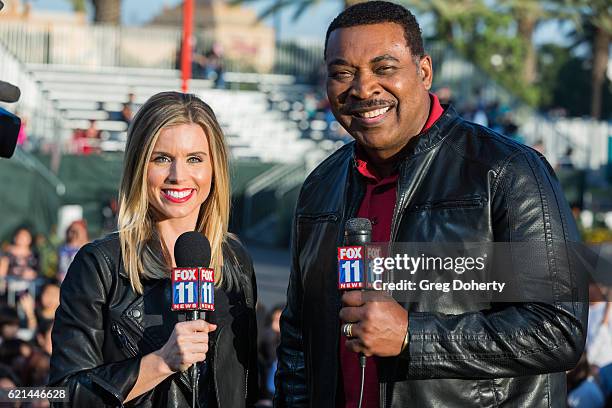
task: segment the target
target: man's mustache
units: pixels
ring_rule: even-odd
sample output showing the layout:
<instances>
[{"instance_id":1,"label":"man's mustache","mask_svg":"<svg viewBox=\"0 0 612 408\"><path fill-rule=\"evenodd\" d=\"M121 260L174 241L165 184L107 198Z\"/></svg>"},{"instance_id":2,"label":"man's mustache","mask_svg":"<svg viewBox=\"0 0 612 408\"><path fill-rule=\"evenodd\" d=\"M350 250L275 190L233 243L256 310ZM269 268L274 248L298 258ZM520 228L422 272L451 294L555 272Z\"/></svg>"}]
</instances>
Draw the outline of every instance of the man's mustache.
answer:
<instances>
[{"instance_id":1,"label":"man's mustache","mask_svg":"<svg viewBox=\"0 0 612 408\"><path fill-rule=\"evenodd\" d=\"M381 99L374 99L365 101L355 102L344 105L340 110L341 114L349 115L366 111L373 109L371 108L386 107L391 107L395 105L393 101Z\"/></svg>"}]
</instances>

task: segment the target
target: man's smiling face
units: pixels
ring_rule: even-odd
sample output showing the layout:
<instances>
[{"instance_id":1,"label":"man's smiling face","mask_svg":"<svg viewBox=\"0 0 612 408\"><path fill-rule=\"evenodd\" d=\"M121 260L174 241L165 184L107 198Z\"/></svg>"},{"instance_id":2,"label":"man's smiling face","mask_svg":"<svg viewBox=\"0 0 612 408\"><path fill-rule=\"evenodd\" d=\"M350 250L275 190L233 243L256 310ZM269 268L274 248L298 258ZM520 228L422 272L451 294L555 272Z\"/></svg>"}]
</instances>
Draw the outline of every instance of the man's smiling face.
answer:
<instances>
[{"instance_id":1,"label":"man's smiling face","mask_svg":"<svg viewBox=\"0 0 612 408\"><path fill-rule=\"evenodd\" d=\"M421 57L413 56L407 44L402 26L395 23L381 23L336 29L330 34L327 46L326 61L328 71L327 92L334 115L342 125L366 150L373 159L384 161L390 158L402 149L412 136L419 134L426 121L429 113L429 91L432 79L431 59L427 56Z\"/></svg>"}]
</instances>

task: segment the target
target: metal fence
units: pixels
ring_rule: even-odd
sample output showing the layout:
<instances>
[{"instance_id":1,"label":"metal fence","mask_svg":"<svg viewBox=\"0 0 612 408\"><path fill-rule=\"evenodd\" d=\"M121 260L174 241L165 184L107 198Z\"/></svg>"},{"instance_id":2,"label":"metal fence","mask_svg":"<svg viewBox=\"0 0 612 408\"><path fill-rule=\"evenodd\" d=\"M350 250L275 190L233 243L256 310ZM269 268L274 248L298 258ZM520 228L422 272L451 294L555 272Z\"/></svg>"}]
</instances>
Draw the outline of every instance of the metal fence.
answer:
<instances>
[{"instance_id":1,"label":"metal fence","mask_svg":"<svg viewBox=\"0 0 612 408\"><path fill-rule=\"evenodd\" d=\"M9 22L3 22L0 26L0 39L10 51L21 61L27 63L39 63L73 65L95 67L106 66L133 67L174 68L181 37L180 30L173 28L152 28L99 25L74 26L70 25L40 25Z\"/></svg>"}]
</instances>

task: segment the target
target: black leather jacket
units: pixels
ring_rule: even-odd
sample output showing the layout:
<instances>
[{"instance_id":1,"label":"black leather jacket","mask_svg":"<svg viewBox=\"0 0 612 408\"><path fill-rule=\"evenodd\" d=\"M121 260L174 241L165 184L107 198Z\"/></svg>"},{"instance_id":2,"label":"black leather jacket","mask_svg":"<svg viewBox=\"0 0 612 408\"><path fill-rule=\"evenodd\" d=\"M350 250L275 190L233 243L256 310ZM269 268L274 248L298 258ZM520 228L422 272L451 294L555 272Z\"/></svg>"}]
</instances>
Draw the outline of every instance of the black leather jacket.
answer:
<instances>
[{"instance_id":1,"label":"black leather jacket","mask_svg":"<svg viewBox=\"0 0 612 408\"><path fill-rule=\"evenodd\" d=\"M171 292L169 279L144 281L144 294L139 296L132 290L121 261L118 233L84 246L77 254L61 287L61 302L57 311L52 334L53 346L49 384L55 386L68 386L71 407L123 407L123 401L133 387L138 376L141 357L161 348L168 339L176 323L184 319L184 314L170 312ZM239 268L240 285L236 290L226 292L229 305L225 313L215 313L216 331L211 333L207 363L208 370L212 369L212 384L204 381L210 373L200 378L200 407L238 407L253 406L257 399L256 326L255 314L256 284L250 257L237 241L229 240L224 249L225 268ZM152 390L128 402L125 406L154 407L191 407L191 384L187 372L173 374Z\"/></svg>"},{"instance_id":2,"label":"black leather jacket","mask_svg":"<svg viewBox=\"0 0 612 408\"><path fill-rule=\"evenodd\" d=\"M409 304L409 344L399 357L378 359L381 407L565 407L566 383L564 371L573 367L581 355L584 346L587 316L586 286L581 284L571 302L491 304L483 309L483 304L440 302L437 296L423 296L418 302ZM450 106L430 129L411 141L399 166L398 194L392 223L392 242L506 242L543 241L552 249L552 242L579 241L578 233L553 171L541 155L488 129L462 120ZM292 236L292 266L286 307L282 314L275 401L276 407L334 407L338 382L338 358L340 293L337 288L337 246L341 245L345 221L356 214L365 190L354 164L354 142L336 151L312 172L304 183L297 205ZM553 250L547 256L550 275L566 281L567 255Z\"/></svg>"}]
</instances>

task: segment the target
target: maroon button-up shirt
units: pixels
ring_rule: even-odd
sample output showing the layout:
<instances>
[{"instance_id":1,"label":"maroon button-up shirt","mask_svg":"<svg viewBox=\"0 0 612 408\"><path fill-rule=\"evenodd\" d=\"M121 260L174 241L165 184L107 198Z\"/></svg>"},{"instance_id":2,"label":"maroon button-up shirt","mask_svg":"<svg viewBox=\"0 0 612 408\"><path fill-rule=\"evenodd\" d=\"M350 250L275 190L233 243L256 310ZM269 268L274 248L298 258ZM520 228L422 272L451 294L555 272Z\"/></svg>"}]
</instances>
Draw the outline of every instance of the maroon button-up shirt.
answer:
<instances>
[{"instance_id":1,"label":"maroon button-up shirt","mask_svg":"<svg viewBox=\"0 0 612 408\"><path fill-rule=\"evenodd\" d=\"M372 224L372 242L386 242L390 241L392 218L396 202L398 171L384 178L378 176L375 168L367 161L367 157L362 149L356 148L356 163L357 169L364 179L366 186L366 191L357 213L357 217L369 218ZM337 404L339 408L358 408L361 376L361 371L358 355L348 350L345 346L346 338L340 332L339 355L341 368ZM362 408L379 408L379 387L376 358L368 356L366 364L363 403ZM430 93L431 103L430 113L426 123L421 132L429 129L444 111L436 95Z\"/></svg>"}]
</instances>

